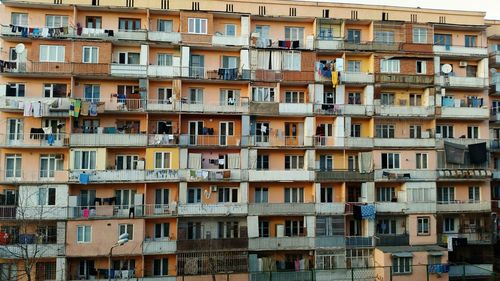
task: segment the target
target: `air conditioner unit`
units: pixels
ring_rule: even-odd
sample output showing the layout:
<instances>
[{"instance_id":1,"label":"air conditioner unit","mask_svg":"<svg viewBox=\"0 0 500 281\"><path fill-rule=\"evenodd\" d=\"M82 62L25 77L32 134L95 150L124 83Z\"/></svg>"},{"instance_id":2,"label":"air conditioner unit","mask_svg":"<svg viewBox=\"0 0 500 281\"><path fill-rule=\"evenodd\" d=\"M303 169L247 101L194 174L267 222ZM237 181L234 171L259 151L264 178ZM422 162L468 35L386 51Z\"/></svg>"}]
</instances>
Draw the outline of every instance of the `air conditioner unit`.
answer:
<instances>
[{"instance_id":1,"label":"air conditioner unit","mask_svg":"<svg viewBox=\"0 0 500 281\"><path fill-rule=\"evenodd\" d=\"M211 184L210 189L212 192L217 192L218 188L216 185L212 185Z\"/></svg>"},{"instance_id":2,"label":"air conditioner unit","mask_svg":"<svg viewBox=\"0 0 500 281\"><path fill-rule=\"evenodd\" d=\"M466 67L468 65L467 61L460 61L459 64L460 67Z\"/></svg>"}]
</instances>

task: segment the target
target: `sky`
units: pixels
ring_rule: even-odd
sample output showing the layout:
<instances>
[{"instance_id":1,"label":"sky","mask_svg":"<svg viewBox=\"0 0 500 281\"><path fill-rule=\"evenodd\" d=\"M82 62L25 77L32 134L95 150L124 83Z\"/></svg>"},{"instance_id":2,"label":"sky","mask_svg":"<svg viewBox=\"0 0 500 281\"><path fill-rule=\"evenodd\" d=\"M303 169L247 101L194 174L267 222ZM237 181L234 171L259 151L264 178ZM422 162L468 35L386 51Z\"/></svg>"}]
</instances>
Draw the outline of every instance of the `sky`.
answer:
<instances>
[{"instance_id":1,"label":"sky","mask_svg":"<svg viewBox=\"0 0 500 281\"><path fill-rule=\"evenodd\" d=\"M500 0L304 0L307 1L324 2L345 3L366 4L385 5L409 7L433 8L438 9L450 9L470 11L486 11L486 19L493 19L500 20Z\"/></svg>"}]
</instances>

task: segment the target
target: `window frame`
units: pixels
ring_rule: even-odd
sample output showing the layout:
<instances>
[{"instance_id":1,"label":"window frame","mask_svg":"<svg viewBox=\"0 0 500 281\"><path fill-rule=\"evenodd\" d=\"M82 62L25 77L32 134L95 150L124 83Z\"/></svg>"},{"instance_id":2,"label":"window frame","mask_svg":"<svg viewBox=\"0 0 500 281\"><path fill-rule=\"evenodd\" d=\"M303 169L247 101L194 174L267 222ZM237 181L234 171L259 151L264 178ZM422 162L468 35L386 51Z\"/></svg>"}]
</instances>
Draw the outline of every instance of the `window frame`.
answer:
<instances>
[{"instance_id":1,"label":"window frame","mask_svg":"<svg viewBox=\"0 0 500 281\"><path fill-rule=\"evenodd\" d=\"M39 61L42 62L65 62L65 46L63 45L48 45L42 44L44 45L39 45ZM55 52L55 58L51 58L51 53L52 53Z\"/></svg>"},{"instance_id":2,"label":"window frame","mask_svg":"<svg viewBox=\"0 0 500 281\"><path fill-rule=\"evenodd\" d=\"M428 42L427 38L428 32L429 31L425 28L421 27L414 27L412 31L412 42L416 44L427 44Z\"/></svg>"},{"instance_id":3,"label":"window frame","mask_svg":"<svg viewBox=\"0 0 500 281\"><path fill-rule=\"evenodd\" d=\"M133 240L134 236L134 224L126 223L124 224L118 224L118 237L126 233L128 233L128 240Z\"/></svg>"},{"instance_id":4,"label":"window frame","mask_svg":"<svg viewBox=\"0 0 500 281\"><path fill-rule=\"evenodd\" d=\"M193 34L208 34L208 19L206 18L188 18L188 33Z\"/></svg>"},{"instance_id":5,"label":"window frame","mask_svg":"<svg viewBox=\"0 0 500 281\"><path fill-rule=\"evenodd\" d=\"M430 236L431 234L431 227L430 222L431 224L430 217L428 216L419 216L421 217L417 217L417 236Z\"/></svg>"},{"instance_id":6,"label":"window frame","mask_svg":"<svg viewBox=\"0 0 500 281\"><path fill-rule=\"evenodd\" d=\"M99 63L99 47L95 46L83 46L82 49L82 63L95 64ZM86 55L88 53L89 56L86 60Z\"/></svg>"},{"instance_id":7,"label":"window frame","mask_svg":"<svg viewBox=\"0 0 500 281\"><path fill-rule=\"evenodd\" d=\"M91 243L92 243L92 226L90 225L78 225L77 228L77 235L76 239L78 244ZM83 232L81 236L83 239L84 240L79 240L80 236L79 231L80 233L80 228ZM87 235L85 234L89 233L88 236L88 242L86 239Z\"/></svg>"}]
</instances>

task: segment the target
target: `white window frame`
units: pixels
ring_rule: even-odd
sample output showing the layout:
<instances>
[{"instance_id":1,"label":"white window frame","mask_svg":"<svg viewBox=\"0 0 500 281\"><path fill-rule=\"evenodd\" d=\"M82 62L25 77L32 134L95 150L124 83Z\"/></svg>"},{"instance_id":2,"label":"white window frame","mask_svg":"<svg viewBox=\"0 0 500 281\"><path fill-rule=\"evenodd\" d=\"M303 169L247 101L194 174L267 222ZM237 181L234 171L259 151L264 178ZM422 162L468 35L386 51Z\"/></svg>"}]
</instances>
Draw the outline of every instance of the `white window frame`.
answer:
<instances>
[{"instance_id":1,"label":"white window frame","mask_svg":"<svg viewBox=\"0 0 500 281\"><path fill-rule=\"evenodd\" d=\"M269 197L269 188L267 187L256 187L254 191L254 199L255 203L268 203Z\"/></svg>"},{"instance_id":2,"label":"white window frame","mask_svg":"<svg viewBox=\"0 0 500 281\"><path fill-rule=\"evenodd\" d=\"M92 226L88 225L78 225L77 228L77 233L76 237L77 241L78 244L87 243L91 243L92 241ZM87 237L88 239L88 240L86 239ZM82 232L81 234L79 233ZM81 240L79 239L82 238Z\"/></svg>"},{"instance_id":3,"label":"white window frame","mask_svg":"<svg viewBox=\"0 0 500 281\"><path fill-rule=\"evenodd\" d=\"M304 203L305 197L305 192L303 187L285 187L284 190L284 202L287 203Z\"/></svg>"},{"instance_id":4,"label":"white window frame","mask_svg":"<svg viewBox=\"0 0 500 281\"><path fill-rule=\"evenodd\" d=\"M393 124L376 124L376 138L395 138L395 125Z\"/></svg>"},{"instance_id":5,"label":"white window frame","mask_svg":"<svg viewBox=\"0 0 500 281\"><path fill-rule=\"evenodd\" d=\"M45 27L53 28L66 27L68 26L68 19L69 17L65 15L46 15L45 18ZM49 19L53 20L51 21L53 22L49 22Z\"/></svg>"},{"instance_id":6,"label":"white window frame","mask_svg":"<svg viewBox=\"0 0 500 281\"><path fill-rule=\"evenodd\" d=\"M55 171L59 171L63 170L63 167L64 163L62 154L41 154L40 157L40 177L43 178L53 178L55 175ZM45 160L48 166L46 170L42 170L42 161L43 161Z\"/></svg>"},{"instance_id":7,"label":"white window frame","mask_svg":"<svg viewBox=\"0 0 500 281\"><path fill-rule=\"evenodd\" d=\"M470 139L479 139L480 137L480 131L479 126L468 126L467 129L467 138Z\"/></svg>"},{"instance_id":8,"label":"white window frame","mask_svg":"<svg viewBox=\"0 0 500 281\"><path fill-rule=\"evenodd\" d=\"M275 100L275 88L271 87L253 87L252 90L252 101L257 102L274 102Z\"/></svg>"},{"instance_id":9,"label":"white window frame","mask_svg":"<svg viewBox=\"0 0 500 281\"><path fill-rule=\"evenodd\" d=\"M392 270L394 274L411 274L412 272L412 257L399 257L393 256L393 261Z\"/></svg>"},{"instance_id":10,"label":"white window frame","mask_svg":"<svg viewBox=\"0 0 500 281\"><path fill-rule=\"evenodd\" d=\"M207 34L208 30L208 19L204 18L188 18L188 33L193 34Z\"/></svg>"},{"instance_id":11,"label":"white window frame","mask_svg":"<svg viewBox=\"0 0 500 281\"><path fill-rule=\"evenodd\" d=\"M28 27L29 24L28 13L24 13L12 12L11 15L11 24L15 26L19 26Z\"/></svg>"},{"instance_id":12,"label":"white window frame","mask_svg":"<svg viewBox=\"0 0 500 281\"><path fill-rule=\"evenodd\" d=\"M417 236L429 236L431 232L430 227L430 217L426 216L427 217L417 217Z\"/></svg>"},{"instance_id":13,"label":"white window frame","mask_svg":"<svg viewBox=\"0 0 500 281\"><path fill-rule=\"evenodd\" d=\"M40 45L39 61L42 62L64 62L65 60L65 46L63 45Z\"/></svg>"},{"instance_id":14,"label":"white window frame","mask_svg":"<svg viewBox=\"0 0 500 281\"><path fill-rule=\"evenodd\" d=\"M361 61L359 60L348 60L347 63L347 71L350 72L357 73L361 72Z\"/></svg>"},{"instance_id":15,"label":"white window frame","mask_svg":"<svg viewBox=\"0 0 500 281\"><path fill-rule=\"evenodd\" d=\"M6 154L5 157L5 169L6 169L5 173L5 177L8 178L21 178L22 176L22 155L20 154ZM8 165L7 164L8 161L13 161L13 165L14 169L12 171L8 170L7 169Z\"/></svg>"},{"instance_id":16,"label":"white window frame","mask_svg":"<svg viewBox=\"0 0 500 281\"><path fill-rule=\"evenodd\" d=\"M57 192L56 188L52 187L39 187L38 190L38 202L37 202L39 206L55 206L57 199ZM50 193L53 192L54 194L54 200L53 204L49 202L49 193Z\"/></svg>"},{"instance_id":17,"label":"white window frame","mask_svg":"<svg viewBox=\"0 0 500 281\"><path fill-rule=\"evenodd\" d=\"M398 198L396 196L396 189L393 187L379 187L376 189L377 195L376 193L376 198L378 202L392 202L393 197L394 198Z\"/></svg>"},{"instance_id":18,"label":"white window frame","mask_svg":"<svg viewBox=\"0 0 500 281\"><path fill-rule=\"evenodd\" d=\"M286 163L288 158L289 165L288 169L285 164L285 170L302 170L304 167L304 156L300 155L285 155L285 162Z\"/></svg>"},{"instance_id":19,"label":"white window frame","mask_svg":"<svg viewBox=\"0 0 500 281\"><path fill-rule=\"evenodd\" d=\"M400 60L392 59L387 59L389 60L383 59L381 59L380 62L380 72L383 73L400 73Z\"/></svg>"},{"instance_id":20,"label":"white window frame","mask_svg":"<svg viewBox=\"0 0 500 281\"><path fill-rule=\"evenodd\" d=\"M284 36L286 40L290 40L292 41L297 40L302 42L304 39L304 28L302 27L285 27L285 35L288 33L289 36L288 37ZM287 31L288 28L288 32Z\"/></svg>"},{"instance_id":21,"label":"white window frame","mask_svg":"<svg viewBox=\"0 0 500 281\"><path fill-rule=\"evenodd\" d=\"M469 186L468 189L468 202L471 203L479 203L481 200L481 187L479 186ZM472 191L472 197L474 198L471 198L471 189Z\"/></svg>"},{"instance_id":22,"label":"white window frame","mask_svg":"<svg viewBox=\"0 0 500 281\"><path fill-rule=\"evenodd\" d=\"M296 51L286 51L284 52L283 53L283 70L296 71L301 71L301 53Z\"/></svg>"},{"instance_id":23,"label":"white window frame","mask_svg":"<svg viewBox=\"0 0 500 281\"><path fill-rule=\"evenodd\" d=\"M428 31L426 28L418 27L414 27L413 30L413 43L422 44L426 44L427 42L427 37Z\"/></svg>"},{"instance_id":24,"label":"white window frame","mask_svg":"<svg viewBox=\"0 0 500 281\"><path fill-rule=\"evenodd\" d=\"M416 153L416 169L428 169L428 153Z\"/></svg>"},{"instance_id":25,"label":"white window frame","mask_svg":"<svg viewBox=\"0 0 500 281\"><path fill-rule=\"evenodd\" d=\"M26 84L24 83L8 83L7 86L6 92L6 96L15 97L24 97L26 94ZM8 95L9 93L9 89L15 93L14 95ZM11 91L10 93L12 93Z\"/></svg>"},{"instance_id":26,"label":"white window frame","mask_svg":"<svg viewBox=\"0 0 500 281\"><path fill-rule=\"evenodd\" d=\"M162 151L158 151L156 152L155 153L154 163L154 168L155 170L162 169L170 169L171 167L171 163L172 159L171 156L171 152ZM160 163L158 163L157 162L157 157L160 157ZM157 163L158 164L160 165L158 167ZM167 160L168 158L168 162Z\"/></svg>"},{"instance_id":27,"label":"white window frame","mask_svg":"<svg viewBox=\"0 0 500 281\"><path fill-rule=\"evenodd\" d=\"M137 169L137 164L139 160L139 156L137 155L133 155L119 154L121 155L116 155L115 159L116 163L115 169L118 170L135 170ZM119 169L118 164L118 159L121 158L122 158L122 167Z\"/></svg>"},{"instance_id":28,"label":"white window frame","mask_svg":"<svg viewBox=\"0 0 500 281\"><path fill-rule=\"evenodd\" d=\"M134 236L134 225L132 224L118 224L118 237L126 233L129 235L128 240L133 240Z\"/></svg>"},{"instance_id":29,"label":"white window frame","mask_svg":"<svg viewBox=\"0 0 500 281\"><path fill-rule=\"evenodd\" d=\"M399 169L401 160L400 153L386 153L382 153L381 156L382 156L385 154L386 154L386 162L387 160L386 167L384 168L384 164L382 159L384 157L381 157L381 164L382 169L393 169Z\"/></svg>"},{"instance_id":30,"label":"white window frame","mask_svg":"<svg viewBox=\"0 0 500 281\"><path fill-rule=\"evenodd\" d=\"M186 198L187 204L201 204L202 202L202 192L201 188L197 187L188 187L187 190L187 194ZM193 196L194 194L193 202L189 202L190 200L190 190L193 190Z\"/></svg>"},{"instance_id":31,"label":"white window frame","mask_svg":"<svg viewBox=\"0 0 500 281\"><path fill-rule=\"evenodd\" d=\"M437 195L438 203L443 204L447 204L456 202L455 201L455 187L438 187L437 190Z\"/></svg>"},{"instance_id":32,"label":"white window frame","mask_svg":"<svg viewBox=\"0 0 500 281\"><path fill-rule=\"evenodd\" d=\"M85 63L98 63L99 61L99 47L93 46L83 46L82 53L82 62Z\"/></svg>"},{"instance_id":33,"label":"white window frame","mask_svg":"<svg viewBox=\"0 0 500 281\"><path fill-rule=\"evenodd\" d=\"M305 95L303 91L285 91L285 103L304 103L305 101Z\"/></svg>"},{"instance_id":34,"label":"white window frame","mask_svg":"<svg viewBox=\"0 0 500 281\"><path fill-rule=\"evenodd\" d=\"M76 150L75 149L73 157L74 156L73 162L74 170L95 170L96 168L97 155L97 151L93 150ZM84 154L88 154L87 159L88 163L82 163ZM79 154L78 159L79 157L80 163L77 163L77 154ZM94 159L93 163L91 162L92 158ZM92 164L94 164L93 166L92 168Z\"/></svg>"},{"instance_id":35,"label":"white window frame","mask_svg":"<svg viewBox=\"0 0 500 281\"><path fill-rule=\"evenodd\" d=\"M420 74L425 75L427 71L426 68L427 62L423 60L417 60L416 63L416 74ZM419 69L419 63L420 65L420 72Z\"/></svg>"},{"instance_id":36,"label":"white window frame","mask_svg":"<svg viewBox=\"0 0 500 281\"><path fill-rule=\"evenodd\" d=\"M395 42L395 35L394 31L375 31L375 42L380 43L390 44Z\"/></svg>"},{"instance_id":37,"label":"white window frame","mask_svg":"<svg viewBox=\"0 0 500 281\"><path fill-rule=\"evenodd\" d=\"M158 53L157 56L157 65L162 66L173 66L173 55L168 53Z\"/></svg>"},{"instance_id":38,"label":"white window frame","mask_svg":"<svg viewBox=\"0 0 500 281\"><path fill-rule=\"evenodd\" d=\"M453 138L454 134L454 129L453 125L436 125L436 134L440 134L441 136L441 138Z\"/></svg>"}]
</instances>

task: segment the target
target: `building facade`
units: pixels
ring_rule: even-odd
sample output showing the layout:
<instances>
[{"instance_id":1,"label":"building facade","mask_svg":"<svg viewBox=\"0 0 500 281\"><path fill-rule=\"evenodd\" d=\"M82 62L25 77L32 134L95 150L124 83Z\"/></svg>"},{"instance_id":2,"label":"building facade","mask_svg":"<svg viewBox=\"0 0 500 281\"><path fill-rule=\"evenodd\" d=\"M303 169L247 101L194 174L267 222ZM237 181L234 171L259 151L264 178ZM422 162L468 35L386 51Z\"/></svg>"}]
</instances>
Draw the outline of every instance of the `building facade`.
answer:
<instances>
[{"instance_id":1,"label":"building facade","mask_svg":"<svg viewBox=\"0 0 500 281\"><path fill-rule=\"evenodd\" d=\"M493 274L500 192L498 185L500 85L500 22L484 20L485 13L292 1L236 0L191 1L177 0L4 0L1 9L0 106L0 280L89 280L100 279L179 280L361 280L451 280L464 278L489 278ZM119 235L129 233L129 242L116 246Z\"/></svg>"}]
</instances>

